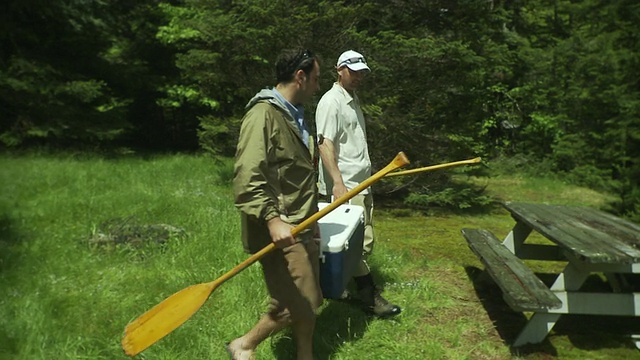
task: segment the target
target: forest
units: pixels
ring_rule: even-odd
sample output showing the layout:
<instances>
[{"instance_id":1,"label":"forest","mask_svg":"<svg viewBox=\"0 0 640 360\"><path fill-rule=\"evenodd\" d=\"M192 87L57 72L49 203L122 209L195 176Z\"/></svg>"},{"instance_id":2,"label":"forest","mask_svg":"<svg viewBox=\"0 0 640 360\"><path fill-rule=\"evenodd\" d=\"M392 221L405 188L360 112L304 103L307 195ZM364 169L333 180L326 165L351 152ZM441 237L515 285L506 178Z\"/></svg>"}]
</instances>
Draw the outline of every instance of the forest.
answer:
<instances>
[{"instance_id":1,"label":"forest","mask_svg":"<svg viewBox=\"0 0 640 360\"><path fill-rule=\"evenodd\" d=\"M321 89L314 101L335 82L334 61L343 50L353 49L365 54L372 71L358 93L365 107L373 167L382 167L399 151L405 151L415 167L479 156L524 174L546 175L616 195L610 211L638 222L640 218L640 3L632 0L449 0L353 0L349 1L271 0L65 0L6 0L0 6L0 150L10 152L37 149L133 154L149 152L206 152L216 157L232 157L246 101L261 88L275 85L274 60L281 50L293 47L310 49L321 57ZM405 204L419 208L431 206L471 207L488 201L472 188L456 188L451 178L444 174L402 185L395 195L401 194ZM315 105L307 104L310 126Z\"/></svg>"}]
</instances>

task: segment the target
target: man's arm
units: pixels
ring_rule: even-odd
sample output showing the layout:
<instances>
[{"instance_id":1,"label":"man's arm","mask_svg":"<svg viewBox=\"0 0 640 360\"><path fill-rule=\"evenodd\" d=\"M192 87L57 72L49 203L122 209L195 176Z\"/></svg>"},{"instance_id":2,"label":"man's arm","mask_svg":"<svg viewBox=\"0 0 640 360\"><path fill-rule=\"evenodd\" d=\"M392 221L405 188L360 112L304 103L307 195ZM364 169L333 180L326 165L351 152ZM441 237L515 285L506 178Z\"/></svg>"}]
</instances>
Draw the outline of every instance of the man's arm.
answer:
<instances>
[{"instance_id":1,"label":"man's arm","mask_svg":"<svg viewBox=\"0 0 640 360\"><path fill-rule=\"evenodd\" d=\"M318 149L322 163L327 175L331 177L333 184L333 189L326 189L329 196L329 190L336 200L347 192L338 164L338 155L333 141L339 138L341 130L339 114L340 103L327 94L323 96L318 104L316 111L316 122L318 141Z\"/></svg>"},{"instance_id":2,"label":"man's arm","mask_svg":"<svg viewBox=\"0 0 640 360\"><path fill-rule=\"evenodd\" d=\"M335 199L339 198L348 192L348 190L343 181L342 176L337 163L337 156L333 142L325 138L320 141L318 148L323 165L331 178L333 182L333 186L332 193Z\"/></svg>"},{"instance_id":3,"label":"man's arm","mask_svg":"<svg viewBox=\"0 0 640 360\"><path fill-rule=\"evenodd\" d=\"M271 125L265 118L265 114L256 114L253 108L245 117L241 129L236 156L235 169L235 175L233 183L236 207L242 212L265 222L268 228L272 241L280 248L286 247L294 243L296 239L290 234L293 226L281 220L277 205L277 197L269 183L279 181L269 165L269 155L272 145L269 139L265 137L265 133L271 133Z\"/></svg>"}]
</instances>

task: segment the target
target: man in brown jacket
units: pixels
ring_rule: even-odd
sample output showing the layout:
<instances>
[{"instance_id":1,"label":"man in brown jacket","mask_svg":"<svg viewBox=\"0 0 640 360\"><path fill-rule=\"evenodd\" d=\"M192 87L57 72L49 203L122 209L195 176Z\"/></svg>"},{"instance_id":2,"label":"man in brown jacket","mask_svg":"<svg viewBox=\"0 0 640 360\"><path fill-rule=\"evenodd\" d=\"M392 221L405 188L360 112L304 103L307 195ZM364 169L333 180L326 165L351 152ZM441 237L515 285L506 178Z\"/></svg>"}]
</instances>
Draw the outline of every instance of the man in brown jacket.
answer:
<instances>
[{"instance_id":1,"label":"man in brown jacket","mask_svg":"<svg viewBox=\"0 0 640 360\"><path fill-rule=\"evenodd\" d=\"M318 210L317 176L315 144L305 124L302 104L309 100L319 87L319 65L316 57L309 51L285 51L276 62L277 84L274 89L263 89L250 100L247 106L248 111L243 119L237 148L233 186L236 206L240 211L243 245L247 252L254 253L273 242L277 249L264 256L260 261L271 300L268 310L251 330L228 344L227 349L232 359L250 359L258 345L269 336L288 326L292 326L299 360L312 360L312 341L317 309L322 304L322 295L319 283L319 244L315 239L319 238L318 227L300 232L295 239L291 234L292 229Z\"/></svg>"}]
</instances>

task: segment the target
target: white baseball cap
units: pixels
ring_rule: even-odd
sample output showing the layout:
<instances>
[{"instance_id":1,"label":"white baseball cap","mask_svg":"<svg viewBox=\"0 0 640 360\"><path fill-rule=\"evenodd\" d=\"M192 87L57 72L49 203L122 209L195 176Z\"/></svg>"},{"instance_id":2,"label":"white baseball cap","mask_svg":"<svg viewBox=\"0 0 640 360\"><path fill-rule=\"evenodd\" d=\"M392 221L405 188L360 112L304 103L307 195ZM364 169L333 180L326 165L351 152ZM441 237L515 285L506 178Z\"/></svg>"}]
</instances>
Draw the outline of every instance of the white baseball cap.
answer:
<instances>
[{"instance_id":1,"label":"white baseball cap","mask_svg":"<svg viewBox=\"0 0 640 360\"><path fill-rule=\"evenodd\" d=\"M364 56L357 52L352 50L349 50L344 52L339 56L336 67L339 68L343 66L346 66L353 71L359 71L364 70L371 71L366 62Z\"/></svg>"}]
</instances>

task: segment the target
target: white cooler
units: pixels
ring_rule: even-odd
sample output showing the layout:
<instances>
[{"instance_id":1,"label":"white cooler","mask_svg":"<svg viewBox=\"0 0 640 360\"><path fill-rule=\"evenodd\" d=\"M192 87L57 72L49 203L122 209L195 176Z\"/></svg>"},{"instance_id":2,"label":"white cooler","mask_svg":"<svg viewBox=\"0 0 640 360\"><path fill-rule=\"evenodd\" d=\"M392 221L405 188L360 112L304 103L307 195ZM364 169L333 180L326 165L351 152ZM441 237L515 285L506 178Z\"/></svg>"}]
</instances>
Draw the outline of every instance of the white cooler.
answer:
<instances>
[{"instance_id":1,"label":"white cooler","mask_svg":"<svg viewBox=\"0 0 640 360\"><path fill-rule=\"evenodd\" d=\"M321 234L320 263L320 282L324 298L336 299L340 297L353 275L362 257L364 233L364 208L360 206L343 204L338 207L318 221ZM319 206L320 210L329 204L320 202Z\"/></svg>"}]
</instances>

